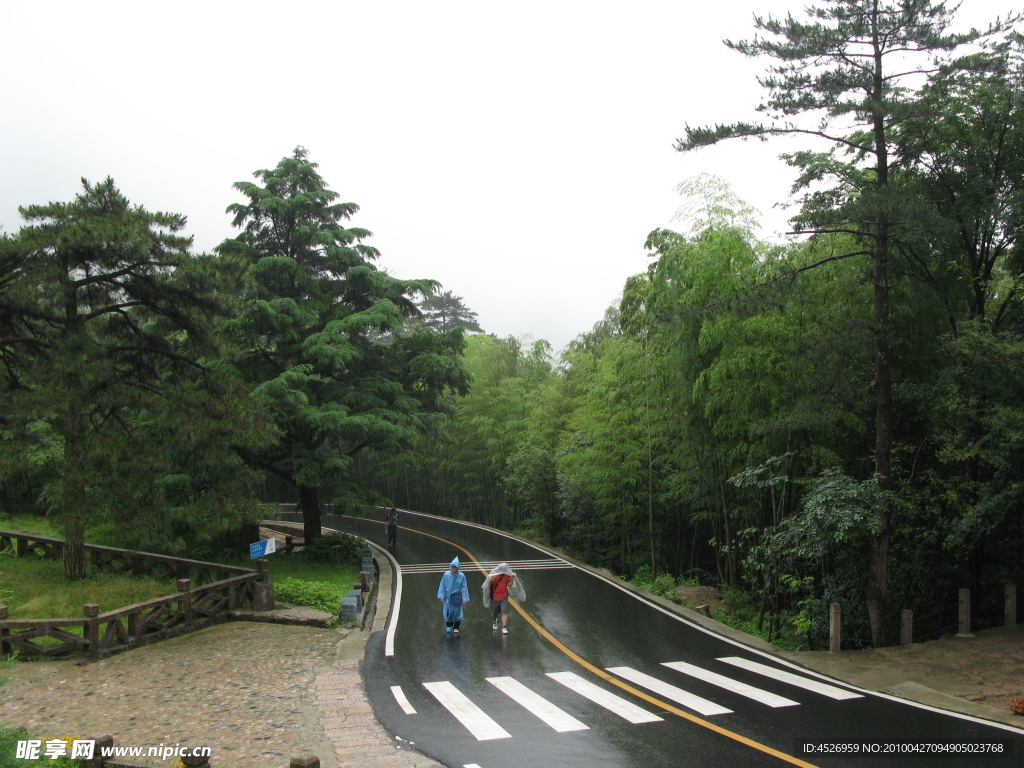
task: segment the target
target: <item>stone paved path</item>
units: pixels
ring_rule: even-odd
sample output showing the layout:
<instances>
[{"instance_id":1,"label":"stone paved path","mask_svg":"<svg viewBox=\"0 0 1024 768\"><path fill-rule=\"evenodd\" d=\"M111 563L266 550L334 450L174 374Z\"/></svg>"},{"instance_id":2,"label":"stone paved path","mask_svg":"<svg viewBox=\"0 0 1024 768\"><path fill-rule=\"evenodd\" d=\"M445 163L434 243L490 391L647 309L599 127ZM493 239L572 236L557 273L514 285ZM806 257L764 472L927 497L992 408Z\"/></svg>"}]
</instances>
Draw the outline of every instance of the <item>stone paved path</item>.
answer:
<instances>
[{"instance_id":1,"label":"stone paved path","mask_svg":"<svg viewBox=\"0 0 1024 768\"><path fill-rule=\"evenodd\" d=\"M334 630L234 621L81 666L71 662L22 663L4 673L10 680L0 691L0 711L5 720L45 738L70 735L79 739L110 732L119 746L142 746L203 744L213 747L212 765L218 768L265 768L287 766L291 757L311 753L320 756L324 768L338 767L333 747L320 724L320 714L311 694L317 676L334 665L340 634Z\"/></svg>"},{"instance_id":2,"label":"stone paved path","mask_svg":"<svg viewBox=\"0 0 1024 768\"><path fill-rule=\"evenodd\" d=\"M378 606L370 630L329 630L313 627L239 621L222 624L85 665L69 661L23 663L2 672L10 681L0 688L0 719L42 737L113 735L118 746L210 745L212 768L286 768L292 758L312 754L320 758L322 768L442 768L440 764L397 742L377 723L364 691L360 665L369 634L383 629L389 609L392 575L385 569L380 578Z\"/></svg>"}]
</instances>

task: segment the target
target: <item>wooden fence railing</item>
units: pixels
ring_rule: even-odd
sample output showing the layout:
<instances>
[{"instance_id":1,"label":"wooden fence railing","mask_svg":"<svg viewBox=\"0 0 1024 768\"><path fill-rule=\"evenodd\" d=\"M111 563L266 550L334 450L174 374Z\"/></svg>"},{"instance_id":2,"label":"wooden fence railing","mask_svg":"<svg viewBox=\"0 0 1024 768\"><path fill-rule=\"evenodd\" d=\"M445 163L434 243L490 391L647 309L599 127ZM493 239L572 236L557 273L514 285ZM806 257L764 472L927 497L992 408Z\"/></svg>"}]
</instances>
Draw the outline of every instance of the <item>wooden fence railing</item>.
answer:
<instances>
[{"instance_id":1,"label":"wooden fence railing","mask_svg":"<svg viewBox=\"0 0 1024 768\"><path fill-rule=\"evenodd\" d=\"M28 655L61 656L77 653L101 655L139 645L168 634L172 630L198 629L221 613L252 602L256 584L267 580L266 561L259 561L259 570L87 544L85 548L90 562L99 569L162 578L177 577L177 593L102 613L96 604L84 604L82 617L62 619L9 619L7 606L0 605L0 655L7 655L16 649ZM13 550L20 556L37 556L62 559L64 541L57 539L0 530L0 552ZM45 637L58 643L43 645L35 641ZM80 634L69 629L80 629Z\"/></svg>"}]
</instances>

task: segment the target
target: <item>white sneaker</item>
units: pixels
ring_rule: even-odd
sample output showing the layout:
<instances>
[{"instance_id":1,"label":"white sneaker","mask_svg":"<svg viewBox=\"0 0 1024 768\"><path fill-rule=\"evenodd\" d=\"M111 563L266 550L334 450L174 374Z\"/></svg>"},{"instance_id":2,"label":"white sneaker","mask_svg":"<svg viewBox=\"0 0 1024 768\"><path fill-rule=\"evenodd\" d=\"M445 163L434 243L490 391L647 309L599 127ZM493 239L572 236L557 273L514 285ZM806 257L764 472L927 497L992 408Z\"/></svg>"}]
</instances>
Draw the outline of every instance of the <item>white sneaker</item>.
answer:
<instances>
[{"instance_id":1,"label":"white sneaker","mask_svg":"<svg viewBox=\"0 0 1024 768\"><path fill-rule=\"evenodd\" d=\"M492 629L496 631L499 627L498 621L494 620L492 623Z\"/></svg>"},{"instance_id":2,"label":"white sneaker","mask_svg":"<svg viewBox=\"0 0 1024 768\"><path fill-rule=\"evenodd\" d=\"M507 635L509 634L509 631L507 627L503 627L502 630L502 634Z\"/></svg>"},{"instance_id":3,"label":"white sneaker","mask_svg":"<svg viewBox=\"0 0 1024 768\"><path fill-rule=\"evenodd\" d=\"M454 635L459 635L460 631L459 629L454 629Z\"/></svg>"}]
</instances>

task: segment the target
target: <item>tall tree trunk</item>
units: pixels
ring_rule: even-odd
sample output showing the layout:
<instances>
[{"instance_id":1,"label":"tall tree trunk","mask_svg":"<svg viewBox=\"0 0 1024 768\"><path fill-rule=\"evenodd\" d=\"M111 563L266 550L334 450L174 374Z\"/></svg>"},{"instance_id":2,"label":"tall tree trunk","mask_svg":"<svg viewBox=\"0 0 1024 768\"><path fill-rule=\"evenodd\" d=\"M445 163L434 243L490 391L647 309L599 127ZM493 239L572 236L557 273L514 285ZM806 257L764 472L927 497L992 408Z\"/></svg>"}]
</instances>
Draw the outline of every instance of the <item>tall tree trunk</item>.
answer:
<instances>
[{"instance_id":1,"label":"tall tree trunk","mask_svg":"<svg viewBox=\"0 0 1024 768\"><path fill-rule=\"evenodd\" d=\"M879 37L880 11L876 1L871 13L874 42L874 76L872 86L874 106L873 127L877 182L883 207L874 226L874 268L872 279L874 294L874 471L878 479L880 494L874 512L876 524L867 571L867 614L871 624L871 644L877 648L889 645L889 608L886 594L889 580L889 542L892 514L893 383L889 344L889 211L890 203L887 196L889 185L889 149L887 141L885 119L881 106L885 92L882 61L882 44Z\"/></svg>"},{"instance_id":2,"label":"tall tree trunk","mask_svg":"<svg viewBox=\"0 0 1024 768\"><path fill-rule=\"evenodd\" d=\"M68 408L64 415L64 453L65 463L62 496L64 538L63 559L65 578L70 580L84 578L86 574L86 563L84 545L84 515L87 509L87 504L83 462L82 427L83 418L78 408Z\"/></svg>"},{"instance_id":3,"label":"tall tree trunk","mask_svg":"<svg viewBox=\"0 0 1024 768\"><path fill-rule=\"evenodd\" d=\"M875 389L876 426L875 470L880 495L875 509L876 525L868 571L866 595L873 645L880 648L889 644L887 592L887 571L891 526L891 493L893 486L891 458L893 439L892 381L889 336L890 327L889 308L889 216L887 210L880 210L874 226L874 262L873 266L875 357L875 372L873 384ZM881 193L884 208L892 204L884 197L888 186L888 157L884 116L877 105L873 127L875 145L877 185ZM884 87L881 49L876 30L873 95L876 105L883 103ZM878 29L877 3L874 9L872 23Z\"/></svg>"},{"instance_id":4,"label":"tall tree trunk","mask_svg":"<svg viewBox=\"0 0 1024 768\"><path fill-rule=\"evenodd\" d=\"M892 382L888 331L887 236L878 240L874 271L875 289L875 326L876 346L875 374L876 428L875 468L880 495L875 507L876 525L868 571L866 595L873 645L878 648L888 645L887 571L891 526L891 492L893 488L891 458L893 434Z\"/></svg>"},{"instance_id":5,"label":"tall tree trunk","mask_svg":"<svg viewBox=\"0 0 1024 768\"><path fill-rule=\"evenodd\" d=\"M298 485L300 506L303 514L304 542L308 544L320 536L322 524L318 489L314 487L309 487Z\"/></svg>"}]
</instances>

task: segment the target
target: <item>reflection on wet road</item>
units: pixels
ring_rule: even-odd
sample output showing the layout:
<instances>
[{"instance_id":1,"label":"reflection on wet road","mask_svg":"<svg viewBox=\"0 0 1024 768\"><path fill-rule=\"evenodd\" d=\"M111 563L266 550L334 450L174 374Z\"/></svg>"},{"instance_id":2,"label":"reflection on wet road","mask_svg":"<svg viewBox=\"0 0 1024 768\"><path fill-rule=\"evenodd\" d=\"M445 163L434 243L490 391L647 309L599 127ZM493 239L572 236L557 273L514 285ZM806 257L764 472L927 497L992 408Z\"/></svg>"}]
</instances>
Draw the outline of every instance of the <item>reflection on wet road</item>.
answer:
<instances>
[{"instance_id":1,"label":"reflection on wet road","mask_svg":"<svg viewBox=\"0 0 1024 768\"><path fill-rule=\"evenodd\" d=\"M1024 754L1024 732L859 691L707 630L607 579L565 561L550 552L483 527L403 511L401 543L395 552L402 591L391 616L392 651L381 634L370 639L362 672L378 719L390 732L447 765L486 768L604 766L650 768L677 766L922 766L930 763L905 756L804 756L800 749L809 742L925 741L1002 742L1006 751L980 761L961 757L948 765L1011 766ZM492 629L490 613L482 606L481 587L487 572L500 562L508 562L526 587L527 600L512 613L509 636ZM439 580L453 557L459 555L471 590L460 635L447 638L436 594ZM323 525L357 533L383 546L385 533L382 519L325 518Z\"/></svg>"}]
</instances>

